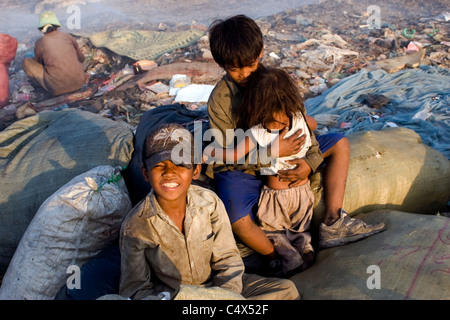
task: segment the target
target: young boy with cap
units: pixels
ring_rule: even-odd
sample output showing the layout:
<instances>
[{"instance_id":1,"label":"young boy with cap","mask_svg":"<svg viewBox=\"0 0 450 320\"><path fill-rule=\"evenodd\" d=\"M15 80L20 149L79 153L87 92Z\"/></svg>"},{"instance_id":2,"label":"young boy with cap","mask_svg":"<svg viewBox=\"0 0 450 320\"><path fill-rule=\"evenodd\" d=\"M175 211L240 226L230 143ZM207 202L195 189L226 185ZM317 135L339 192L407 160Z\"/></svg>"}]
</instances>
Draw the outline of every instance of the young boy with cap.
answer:
<instances>
[{"instance_id":1,"label":"young boy with cap","mask_svg":"<svg viewBox=\"0 0 450 320\"><path fill-rule=\"evenodd\" d=\"M299 294L293 282L286 279L268 278L244 273L244 266L235 242L228 217L222 202L213 191L190 183L200 176L201 164L194 164L194 146L192 134L182 126L175 124L164 124L147 136L144 144L142 158L142 173L153 188L148 195L134 208L123 222L120 239L121 256L121 274L119 294L124 297L132 299L153 299L163 292L168 292L171 299L182 284L205 286L216 286L234 291L249 299L272 299L276 300L299 299Z\"/></svg>"}]
</instances>

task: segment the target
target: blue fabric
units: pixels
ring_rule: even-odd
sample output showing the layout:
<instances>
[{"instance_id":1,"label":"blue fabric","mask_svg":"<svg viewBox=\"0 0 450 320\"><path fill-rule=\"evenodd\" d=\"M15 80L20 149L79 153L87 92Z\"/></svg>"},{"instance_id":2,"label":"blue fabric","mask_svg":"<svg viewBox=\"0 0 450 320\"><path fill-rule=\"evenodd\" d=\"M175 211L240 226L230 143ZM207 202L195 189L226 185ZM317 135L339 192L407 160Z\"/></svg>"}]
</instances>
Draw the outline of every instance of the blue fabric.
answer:
<instances>
[{"instance_id":1,"label":"blue fabric","mask_svg":"<svg viewBox=\"0 0 450 320\"><path fill-rule=\"evenodd\" d=\"M261 190L263 184L260 177L245 173L239 170L237 171L227 171L216 173L214 178L215 188L219 198L223 201L231 223L233 223L249 214L254 219L256 215L257 206Z\"/></svg>"},{"instance_id":2,"label":"blue fabric","mask_svg":"<svg viewBox=\"0 0 450 320\"><path fill-rule=\"evenodd\" d=\"M329 132L340 132L346 135L355 132L369 130L381 130L390 126L406 127L415 131L422 138L423 143L436 149L450 159L450 113L449 109L450 99L450 70L431 66L422 65L415 69L406 69L390 74L382 70L369 71L363 70L342 80L320 95L306 100L305 105L309 115L313 117L320 115L334 115L337 125L329 125L318 122L318 132L326 127ZM369 94L381 94L389 99L388 104L378 109L373 109L365 105L363 96ZM344 123L349 123L352 125L340 127Z\"/></svg>"},{"instance_id":3,"label":"blue fabric","mask_svg":"<svg viewBox=\"0 0 450 320\"><path fill-rule=\"evenodd\" d=\"M345 135L341 133L336 132L334 133L330 133L316 136L316 139L319 144L319 148L323 155L323 153L324 153L337 143L340 139L341 139L346 136Z\"/></svg>"},{"instance_id":4,"label":"blue fabric","mask_svg":"<svg viewBox=\"0 0 450 320\"><path fill-rule=\"evenodd\" d=\"M54 300L94 300L106 294L119 294L120 269L121 259L119 246L117 243L104 249L96 256L81 266L80 282L81 282L80 289L68 289L66 285L64 285L56 296Z\"/></svg>"}]
</instances>

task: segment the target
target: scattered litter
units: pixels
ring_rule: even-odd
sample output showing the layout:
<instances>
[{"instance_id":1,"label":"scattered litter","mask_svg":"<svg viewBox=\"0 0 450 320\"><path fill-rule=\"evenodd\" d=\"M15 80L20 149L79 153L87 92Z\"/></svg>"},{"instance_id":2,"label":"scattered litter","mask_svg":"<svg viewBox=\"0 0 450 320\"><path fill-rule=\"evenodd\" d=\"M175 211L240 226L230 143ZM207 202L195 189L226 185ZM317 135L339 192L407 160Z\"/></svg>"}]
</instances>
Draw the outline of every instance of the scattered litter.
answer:
<instances>
[{"instance_id":1,"label":"scattered litter","mask_svg":"<svg viewBox=\"0 0 450 320\"><path fill-rule=\"evenodd\" d=\"M412 29L414 30L409 30L408 28L404 28L402 32L402 34L404 37L411 38L411 40L414 36L416 32L416 30Z\"/></svg>"},{"instance_id":2,"label":"scattered litter","mask_svg":"<svg viewBox=\"0 0 450 320\"><path fill-rule=\"evenodd\" d=\"M424 48L422 50L408 54L406 54L400 57L385 60L377 61L375 63L388 73L394 73L404 68L417 68L424 57L426 52Z\"/></svg>"},{"instance_id":3,"label":"scattered litter","mask_svg":"<svg viewBox=\"0 0 450 320\"><path fill-rule=\"evenodd\" d=\"M363 98L362 102L367 104L370 108L378 109L386 105L389 101L389 100L386 96L379 94L368 94L366 95L362 95L361 97Z\"/></svg>"},{"instance_id":4,"label":"scattered litter","mask_svg":"<svg viewBox=\"0 0 450 320\"><path fill-rule=\"evenodd\" d=\"M280 57L274 52L272 52L268 55L271 57L275 58L276 59L280 59Z\"/></svg>"},{"instance_id":5,"label":"scattered litter","mask_svg":"<svg viewBox=\"0 0 450 320\"><path fill-rule=\"evenodd\" d=\"M213 85L190 84L178 90L176 95L175 102L207 102L212 91L214 87Z\"/></svg>"},{"instance_id":6,"label":"scattered litter","mask_svg":"<svg viewBox=\"0 0 450 320\"><path fill-rule=\"evenodd\" d=\"M144 72L155 68L158 66L156 62L152 60L141 60L133 64L133 70L135 74L139 74Z\"/></svg>"},{"instance_id":7,"label":"scattered litter","mask_svg":"<svg viewBox=\"0 0 450 320\"><path fill-rule=\"evenodd\" d=\"M328 87L326 83L322 83L324 84L314 85L316 86L312 86L308 89L313 93L316 94L320 94L324 92L328 89Z\"/></svg>"},{"instance_id":8,"label":"scattered litter","mask_svg":"<svg viewBox=\"0 0 450 320\"><path fill-rule=\"evenodd\" d=\"M398 125L393 122L388 122L390 121L386 122L386 125L390 127L398 127Z\"/></svg>"},{"instance_id":9,"label":"scattered litter","mask_svg":"<svg viewBox=\"0 0 450 320\"><path fill-rule=\"evenodd\" d=\"M170 86L169 93L170 96L174 96L177 94L178 90L190 84L190 78L183 74L175 74L170 81L169 86Z\"/></svg>"},{"instance_id":10,"label":"scattered litter","mask_svg":"<svg viewBox=\"0 0 450 320\"><path fill-rule=\"evenodd\" d=\"M33 97L32 93L20 92L15 92L12 98L13 103L24 102L29 100L33 98Z\"/></svg>"},{"instance_id":11,"label":"scattered litter","mask_svg":"<svg viewBox=\"0 0 450 320\"><path fill-rule=\"evenodd\" d=\"M408 45L406 51L406 53L416 52L421 50L423 47L423 45L419 42L415 41L411 41Z\"/></svg>"},{"instance_id":12,"label":"scattered litter","mask_svg":"<svg viewBox=\"0 0 450 320\"><path fill-rule=\"evenodd\" d=\"M142 86L142 89L149 90L157 94L159 93L168 92L169 92L170 88L169 86L165 84L160 81L158 81L158 82Z\"/></svg>"},{"instance_id":13,"label":"scattered litter","mask_svg":"<svg viewBox=\"0 0 450 320\"><path fill-rule=\"evenodd\" d=\"M350 122L342 122L339 127L339 128L343 129L347 129L352 127L352 123Z\"/></svg>"},{"instance_id":14,"label":"scattered litter","mask_svg":"<svg viewBox=\"0 0 450 320\"><path fill-rule=\"evenodd\" d=\"M427 107L422 110L416 113L412 118L413 119L420 119L425 121L431 117L432 115L429 108Z\"/></svg>"}]
</instances>

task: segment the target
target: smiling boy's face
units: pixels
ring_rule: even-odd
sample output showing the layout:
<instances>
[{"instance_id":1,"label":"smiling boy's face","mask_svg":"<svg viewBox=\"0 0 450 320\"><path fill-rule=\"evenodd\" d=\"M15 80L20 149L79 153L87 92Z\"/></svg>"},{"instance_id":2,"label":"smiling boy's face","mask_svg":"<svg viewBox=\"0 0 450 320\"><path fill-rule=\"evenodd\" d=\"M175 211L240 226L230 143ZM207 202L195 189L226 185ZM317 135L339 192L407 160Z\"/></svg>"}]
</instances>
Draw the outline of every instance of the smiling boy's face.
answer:
<instances>
[{"instance_id":1,"label":"smiling boy's face","mask_svg":"<svg viewBox=\"0 0 450 320\"><path fill-rule=\"evenodd\" d=\"M171 160L166 160L156 164L149 171L144 167L141 169L146 181L150 183L157 199L163 209L165 205L185 205L187 191L193 179L199 179L201 167L199 164L193 166L193 168L188 168L182 165L175 165Z\"/></svg>"},{"instance_id":2,"label":"smiling boy's face","mask_svg":"<svg viewBox=\"0 0 450 320\"><path fill-rule=\"evenodd\" d=\"M182 209L186 202L187 191L193 179L197 179L200 176L201 166L194 163L194 139L192 134L186 129L178 124L171 123L164 124L148 134L144 143L142 156L143 162L141 169L143 175L145 179L151 186L158 201L163 209L168 208L178 208Z\"/></svg>"}]
</instances>

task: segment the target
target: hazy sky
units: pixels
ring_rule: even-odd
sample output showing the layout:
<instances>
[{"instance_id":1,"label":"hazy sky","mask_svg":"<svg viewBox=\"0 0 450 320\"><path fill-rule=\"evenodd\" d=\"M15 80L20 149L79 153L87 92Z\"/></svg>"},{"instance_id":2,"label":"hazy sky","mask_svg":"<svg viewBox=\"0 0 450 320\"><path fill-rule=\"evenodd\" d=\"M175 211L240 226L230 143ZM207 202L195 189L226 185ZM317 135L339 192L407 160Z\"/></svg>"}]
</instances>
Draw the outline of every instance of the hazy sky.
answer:
<instances>
[{"instance_id":1,"label":"hazy sky","mask_svg":"<svg viewBox=\"0 0 450 320\"><path fill-rule=\"evenodd\" d=\"M2 0L0 4L0 33L5 33L20 38L22 34L34 30L37 26L40 12L44 10L52 10L56 12L63 27L67 27L68 21L75 14L79 14L81 29L88 29L92 26L110 25L118 21L125 22L129 21L143 23L157 23L161 22L178 23L199 23L208 24L217 18L224 18L233 14L244 13L253 18L268 16L292 8L297 8L304 4L318 2L320 0L249 0L245 1L233 0L192 0L188 1L174 0L85 0L81 1L71 0L46 0L42 1L34 0L14 1ZM76 5L79 12L70 11L71 5Z\"/></svg>"}]
</instances>

